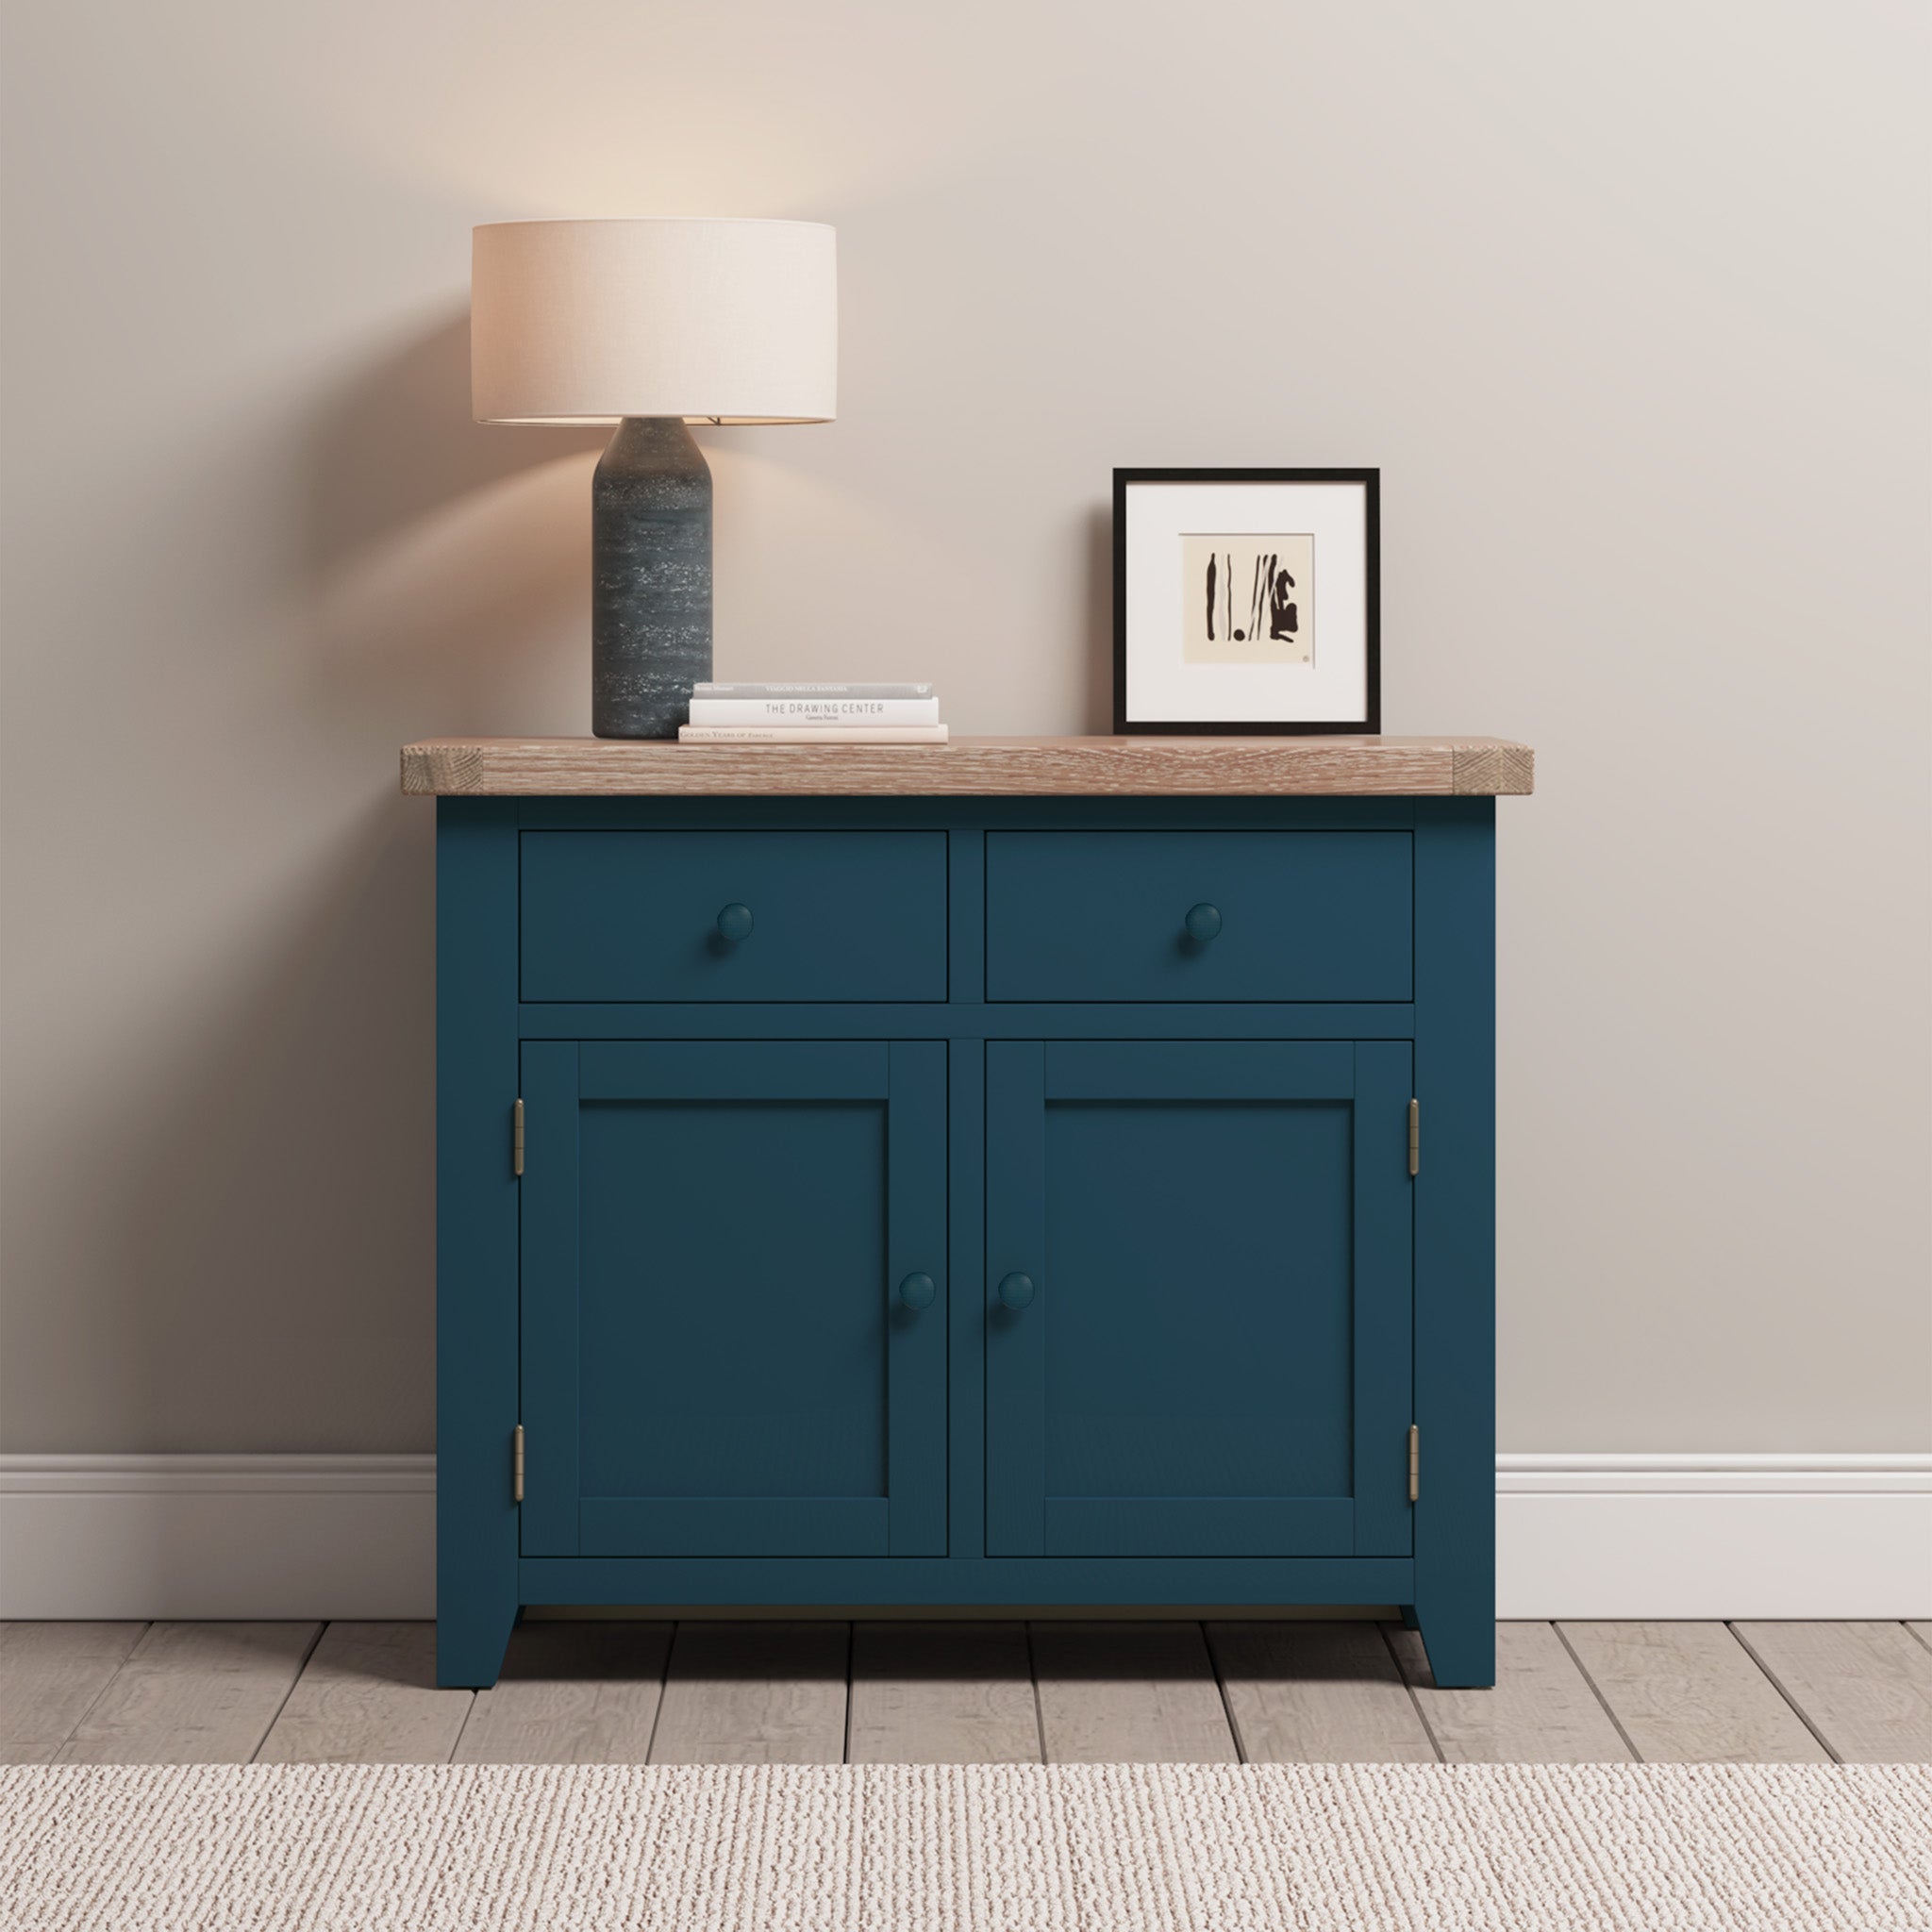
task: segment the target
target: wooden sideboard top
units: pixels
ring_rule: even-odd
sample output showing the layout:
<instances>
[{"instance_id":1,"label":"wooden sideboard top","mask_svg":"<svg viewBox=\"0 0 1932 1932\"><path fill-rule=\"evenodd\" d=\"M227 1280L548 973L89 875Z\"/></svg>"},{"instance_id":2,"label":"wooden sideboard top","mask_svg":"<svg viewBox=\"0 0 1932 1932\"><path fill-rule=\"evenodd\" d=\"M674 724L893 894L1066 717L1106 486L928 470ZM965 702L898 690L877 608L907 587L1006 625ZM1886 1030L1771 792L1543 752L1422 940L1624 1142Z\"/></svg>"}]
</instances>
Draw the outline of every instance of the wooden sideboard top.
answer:
<instances>
[{"instance_id":1,"label":"wooden sideboard top","mask_svg":"<svg viewBox=\"0 0 1932 1932\"><path fill-rule=\"evenodd\" d=\"M571 738L454 738L424 740L402 747L402 791L417 795L774 796L1158 795L1522 795L1533 791L1534 752L1517 741L1471 737L959 737L941 746L704 744Z\"/></svg>"}]
</instances>

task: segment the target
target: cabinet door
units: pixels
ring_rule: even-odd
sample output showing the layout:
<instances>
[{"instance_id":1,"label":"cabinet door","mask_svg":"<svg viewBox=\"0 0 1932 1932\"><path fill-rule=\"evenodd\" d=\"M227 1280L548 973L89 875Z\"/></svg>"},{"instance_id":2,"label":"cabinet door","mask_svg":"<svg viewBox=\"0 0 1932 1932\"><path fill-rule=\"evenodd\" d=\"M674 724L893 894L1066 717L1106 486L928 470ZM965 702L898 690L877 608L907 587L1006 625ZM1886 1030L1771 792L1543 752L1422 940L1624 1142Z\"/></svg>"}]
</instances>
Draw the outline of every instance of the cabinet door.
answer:
<instances>
[{"instance_id":1,"label":"cabinet door","mask_svg":"<svg viewBox=\"0 0 1932 1932\"><path fill-rule=\"evenodd\" d=\"M988 1046L988 1539L990 1555L1141 1556L1403 1555L1410 1549L1406 1437L1411 1418L1411 1191L1407 1156L1411 1050L1407 1042L991 1042Z\"/></svg>"},{"instance_id":2,"label":"cabinet door","mask_svg":"<svg viewBox=\"0 0 1932 1932\"><path fill-rule=\"evenodd\" d=\"M528 1042L522 1049L526 1153L522 1186L522 1358L526 1456L521 1545L526 1555L930 1555L945 1553L945 1258L944 1046L940 1042Z\"/></svg>"}]
</instances>

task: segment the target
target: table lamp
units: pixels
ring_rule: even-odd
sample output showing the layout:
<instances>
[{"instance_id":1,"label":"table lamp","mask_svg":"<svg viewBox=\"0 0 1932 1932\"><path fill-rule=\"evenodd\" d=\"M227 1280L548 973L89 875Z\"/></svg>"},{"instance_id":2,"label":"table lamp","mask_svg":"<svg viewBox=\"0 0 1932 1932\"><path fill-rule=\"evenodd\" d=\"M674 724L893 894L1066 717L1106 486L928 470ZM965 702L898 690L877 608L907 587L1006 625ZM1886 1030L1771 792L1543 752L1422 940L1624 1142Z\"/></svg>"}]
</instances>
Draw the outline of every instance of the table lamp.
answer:
<instances>
[{"instance_id":1,"label":"table lamp","mask_svg":"<svg viewBox=\"0 0 1932 1932\"><path fill-rule=\"evenodd\" d=\"M504 222L474 229L472 334L473 414L478 422L573 425L614 422L618 426L595 469L592 490L592 731L602 738L673 739L687 718L692 685L712 675L711 477L687 425L829 422L836 413L837 337L835 229L821 224L768 220L656 218Z\"/></svg>"}]
</instances>

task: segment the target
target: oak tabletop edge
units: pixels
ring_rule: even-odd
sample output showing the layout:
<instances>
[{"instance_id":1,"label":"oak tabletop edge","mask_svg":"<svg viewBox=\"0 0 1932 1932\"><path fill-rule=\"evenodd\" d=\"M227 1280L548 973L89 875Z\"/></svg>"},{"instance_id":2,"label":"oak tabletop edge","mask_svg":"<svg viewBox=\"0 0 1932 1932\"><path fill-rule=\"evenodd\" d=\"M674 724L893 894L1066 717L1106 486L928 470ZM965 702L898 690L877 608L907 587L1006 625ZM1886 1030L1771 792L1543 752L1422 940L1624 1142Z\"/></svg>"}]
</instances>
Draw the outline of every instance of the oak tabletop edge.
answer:
<instances>
[{"instance_id":1,"label":"oak tabletop edge","mask_svg":"<svg viewBox=\"0 0 1932 1932\"><path fill-rule=\"evenodd\" d=\"M942 746L725 745L550 737L455 737L420 740L401 748L402 791L411 795L510 796L1043 796L1280 795L1327 796L1528 795L1534 789L1534 752L1520 741L1473 736L1419 737L1327 735L1294 737L958 737Z\"/></svg>"}]
</instances>

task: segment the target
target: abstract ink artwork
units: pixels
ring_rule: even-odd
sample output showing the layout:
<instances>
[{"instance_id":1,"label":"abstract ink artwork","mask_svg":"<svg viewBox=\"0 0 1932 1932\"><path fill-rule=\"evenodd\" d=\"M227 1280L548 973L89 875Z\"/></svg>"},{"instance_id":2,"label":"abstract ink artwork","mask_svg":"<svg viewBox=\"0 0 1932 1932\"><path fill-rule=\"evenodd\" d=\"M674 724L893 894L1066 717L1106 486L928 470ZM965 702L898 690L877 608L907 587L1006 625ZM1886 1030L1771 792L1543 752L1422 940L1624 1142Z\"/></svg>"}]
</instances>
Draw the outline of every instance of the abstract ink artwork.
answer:
<instances>
[{"instance_id":1,"label":"abstract ink artwork","mask_svg":"<svg viewBox=\"0 0 1932 1932\"><path fill-rule=\"evenodd\" d=\"M1307 665L1313 663L1313 536L1309 534L1181 534L1183 603L1182 657L1190 663L1265 663Z\"/></svg>"},{"instance_id":2,"label":"abstract ink artwork","mask_svg":"<svg viewBox=\"0 0 1932 1932\"><path fill-rule=\"evenodd\" d=\"M1377 733L1380 728L1379 562L1379 471L1369 469L1116 469L1113 474L1114 730L1123 733Z\"/></svg>"}]
</instances>

